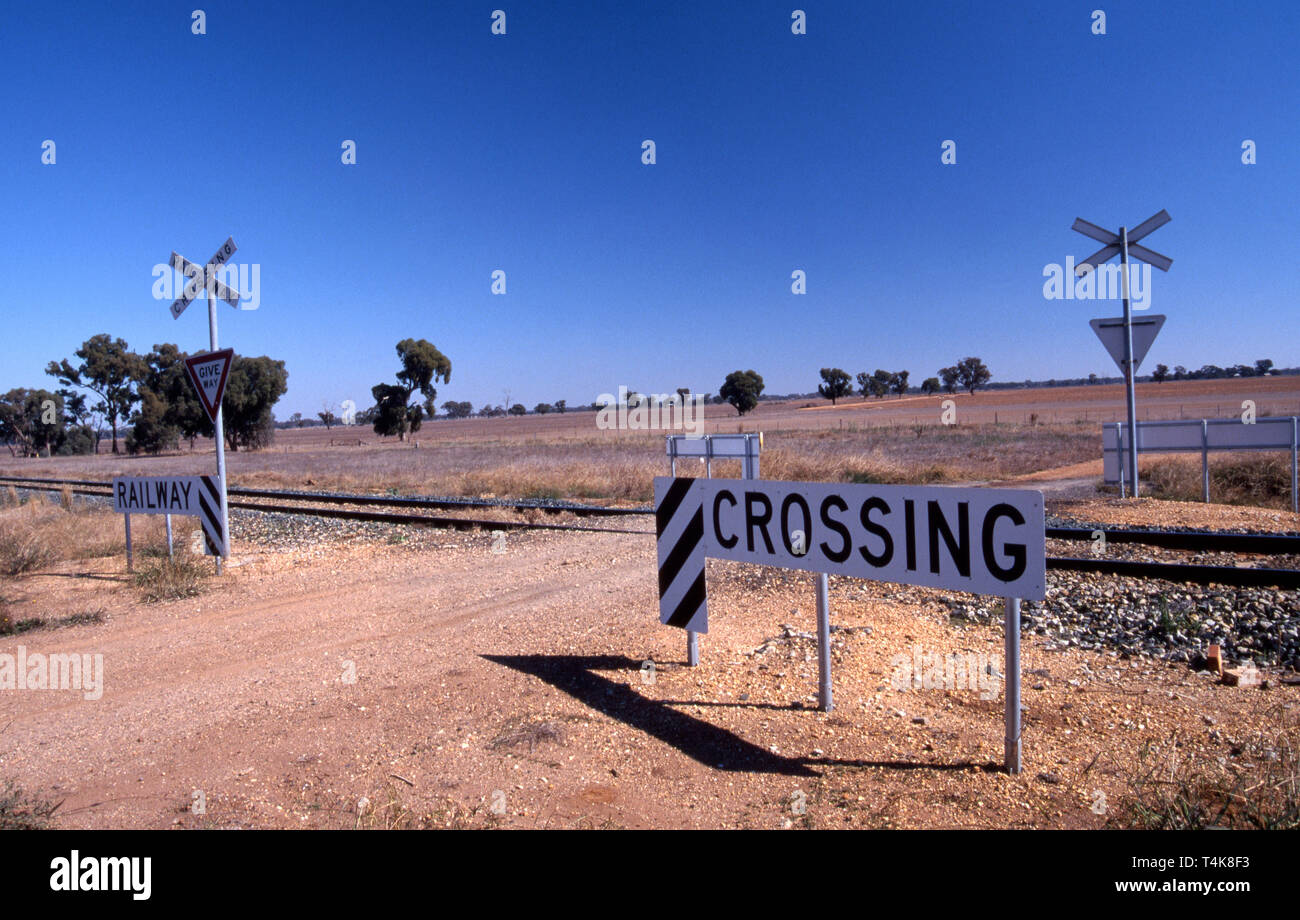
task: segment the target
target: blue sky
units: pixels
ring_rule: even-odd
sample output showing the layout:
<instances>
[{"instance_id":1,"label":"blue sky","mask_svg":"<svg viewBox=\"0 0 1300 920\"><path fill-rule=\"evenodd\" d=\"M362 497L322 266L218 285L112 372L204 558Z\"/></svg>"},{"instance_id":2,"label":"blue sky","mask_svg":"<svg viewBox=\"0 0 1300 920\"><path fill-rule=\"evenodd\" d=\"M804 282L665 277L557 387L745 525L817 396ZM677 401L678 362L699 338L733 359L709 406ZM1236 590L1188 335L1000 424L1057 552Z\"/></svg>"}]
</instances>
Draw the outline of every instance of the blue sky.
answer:
<instances>
[{"instance_id":1,"label":"blue sky","mask_svg":"<svg viewBox=\"0 0 1300 920\"><path fill-rule=\"evenodd\" d=\"M1300 366L1295 255L1300 206L1300 87L1295 54L1300 6L1290 3L1016 2L751 2L227 3L7 3L0 12L0 76L6 89L0 169L6 316L0 343L0 388L54 385L42 368L99 331L121 336L140 352L167 340L193 352L208 345L202 304L175 321L152 295L153 268L175 251L203 262L229 234L239 246L235 261L260 265L260 308L237 311L220 304L221 345L286 360L291 380L278 417L351 398L364 409L374 383L393 379L398 339L427 337L452 358L454 375L437 400L548 402L588 402L622 384L650 393L684 386L715 393L727 371L754 367L774 393L814 390L819 367L910 369L914 382L968 354L983 356L998 381L1115 373L1087 319L1120 313L1119 302L1045 300L1043 267L1097 248L1069 227L1076 216L1115 229L1167 208L1174 220L1143 242L1175 259L1171 272L1155 276L1151 310L1170 317L1143 366L1249 363L1260 357ZM793 8L807 11L807 35L790 33ZM205 10L207 35L191 34L191 9ZM493 8L505 9L506 35L490 34ZM957 142L957 165L940 164L945 139ZM657 164L641 164L642 140L656 141ZM807 272L807 294L790 293L793 270ZM1092 35L1092 9L1106 11L1106 35ZM1244 139L1256 141L1258 163L1241 164ZM357 164L341 163L343 140L357 142ZM507 294L489 292L495 269L506 271ZM56 141L56 164L41 164L43 140Z\"/></svg>"}]
</instances>

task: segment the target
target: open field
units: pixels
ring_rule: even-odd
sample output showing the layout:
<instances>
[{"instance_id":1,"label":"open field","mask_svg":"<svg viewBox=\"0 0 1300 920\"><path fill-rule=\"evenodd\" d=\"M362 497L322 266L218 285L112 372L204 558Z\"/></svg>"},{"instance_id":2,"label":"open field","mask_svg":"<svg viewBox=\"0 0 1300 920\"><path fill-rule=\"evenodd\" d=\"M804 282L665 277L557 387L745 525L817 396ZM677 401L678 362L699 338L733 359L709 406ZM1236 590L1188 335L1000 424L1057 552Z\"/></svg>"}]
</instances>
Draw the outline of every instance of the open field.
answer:
<instances>
[{"instance_id":1,"label":"open field","mask_svg":"<svg viewBox=\"0 0 1300 920\"><path fill-rule=\"evenodd\" d=\"M1300 692L1288 667L1270 666L1268 689L1225 687L1176 657L1148 654L1186 632L1184 649L1219 640L1237 657L1276 655L1300 621L1296 592L1204 588L1049 572L1049 598L1097 626L1091 640L1049 611L1027 612L1023 640L1024 773L1002 772L1002 626L988 598L849 579L831 579L835 711L817 712L812 575L733 563L709 562L710 623L698 669L684 668L684 633L658 625L654 536L647 534L510 533L499 553L490 534L383 525L345 526L245 511L234 520L234 555L219 579L207 565L162 578L154 565L162 540L158 518L143 518L135 534L148 577L125 576L120 518L69 499L14 504L0 487L0 655L102 655L102 690L0 693L0 781L45 804L52 827L311 827L787 828L1054 827L1295 824ZM920 422L903 400L830 409L768 404L738 422L713 409L708 431L764 430L763 478L941 482L1011 480L1028 487L1071 485L1048 510L1099 523L1300 532L1300 517L1280 509L1098 498L1100 440L1095 418L1076 421L1073 412L1119 411L1114 387L997 393L957 398L961 425ZM667 473L661 434L599 432L591 415L432 423L421 432L419 449L356 431L281 431L275 449L227 456L236 484L454 494L545 495L646 502L650 477ZM80 478L206 470L211 455L100 457L0 462L0 474ZM1243 380L1166 386L1189 414L1255 397L1261 412L1297 412L1300 378L1275 378L1253 396ZM944 689L896 686L896 661L919 652L977 660L988 684ZM328 444L349 436L369 442L360 448Z\"/></svg>"},{"instance_id":2,"label":"open field","mask_svg":"<svg viewBox=\"0 0 1300 920\"><path fill-rule=\"evenodd\" d=\"M739 419L730 406L706 406L705 433L764 432L763 478L831 481L928 482L988 482L1086 462L1077 476L1100 478L1100 422L1123 418L1123 389L1115 385L982 392L950 396L842 400L834 407L824 400L766 403ZM662 432L598 431L594 412L428 422L410 442L380 438L362 426L281 430L272 449L226 455L232 483L242 486L377 491L393 488L401 493L581 498L645 502L651 498L651 479L668 471ZM1144 384L1138 387L1140 418L1238 417L1243 399L1255 400L1259 415L1300 415L1300 376ZM0 475L105 478L121 474L148 475L197 472L194 455L187 452L157 457L100 456L20 460L0 457ZM940 422L941 404L950 397L956 405L957 425L947 427ZM719 463L714 475L738 475L739 463ZM211 444L198 443L196 452L211 454Z\"/></svg>"}]
</instances>

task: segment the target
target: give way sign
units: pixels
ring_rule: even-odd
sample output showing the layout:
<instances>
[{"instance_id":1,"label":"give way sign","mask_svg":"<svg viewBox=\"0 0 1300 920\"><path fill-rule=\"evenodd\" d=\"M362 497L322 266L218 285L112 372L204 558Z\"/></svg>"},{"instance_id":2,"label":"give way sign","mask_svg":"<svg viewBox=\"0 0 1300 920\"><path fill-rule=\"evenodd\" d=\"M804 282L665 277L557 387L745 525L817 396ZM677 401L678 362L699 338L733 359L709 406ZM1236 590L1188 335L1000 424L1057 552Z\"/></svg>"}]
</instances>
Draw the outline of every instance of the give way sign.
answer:
<instances>
[{"instance_id":1,"label":"give way sign","mask_svg":"<svg viewBox=\"0 0 1300 920\"><path fill-rule=\"evenodd\" d=\"M224 349L217 351L198 355L185 359L186 370L196 389L204 409L211 421L215 424L222 400L234 354L233 349Z\"/></svg>"}]
</instances>

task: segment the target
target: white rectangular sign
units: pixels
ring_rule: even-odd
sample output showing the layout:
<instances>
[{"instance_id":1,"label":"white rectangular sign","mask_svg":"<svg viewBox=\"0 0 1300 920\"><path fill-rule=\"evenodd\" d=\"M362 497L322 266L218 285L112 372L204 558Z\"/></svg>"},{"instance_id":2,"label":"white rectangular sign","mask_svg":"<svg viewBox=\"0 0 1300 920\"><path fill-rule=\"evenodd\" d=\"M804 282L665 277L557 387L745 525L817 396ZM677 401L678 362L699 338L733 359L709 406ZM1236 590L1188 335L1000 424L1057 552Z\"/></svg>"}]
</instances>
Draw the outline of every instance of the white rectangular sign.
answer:
<instances>
[{"instance_id":1,"label":"white rectangular sign","mask_svg":"<svg viewBox=\"0 0 1300 920\"><path fill-rule=\"evenodd\" d=\"M668 436L666 446L667 456L684 457L711 457L716 459L743 458L757 453L762 441L759 434L719 434L696 437L684 436Z\"/></svg>"},{"instance_id":2,"label":"white rectangular sign","mask_svg":"<svg viewBox=\"0 0 1300 920\"><path fill-rule=\"evenodd\" d=\"M979 594L1039 600L1045 596L1044 506L1041 492L1017 490L731 480L711 480L703 487L705 556L838 575L958 590Z\"/></svg>"},{"instance_id":3,"label":"white rectangular sign","mask_svg":"<svg viewBox=\"0 0 1300 920\"><path fill-rule=\"evenodd\" d=\"M201 485L199 476L182 476L178 477L120 477L113 480L114 512L119 513L197 515L201 513L199 498Z\"/></svg>"},{"instance_id":4,"label":"white rectangular sign","mask_svg":"<svg viewBox=\"0 0 1300 920\"><path fill-rule=\"evenodd\" d=\"M221 513L220 478L213 476L179 476L175 477L117 477L113 481L114 512L126 514L165 514L198 516L204 534L207 552L212 555L228 556L229 539Z\"/></svg>"},{"instance_id":5,"label":"white rectangular sign","mask_svg":"<svg viewBox=\"0 0 1300 920\"><path fill-rule=\"evenodd\" d=\"M1292 417L1258 417L1251 424L1235 419L1206 419L1203 433L1202 420L1144 421L1138 423L1138 453L1218 451L1229 450L1293 450L1296 424ZM1119 434L1115 424L1103 425L1103 452L1104 482L1117 483L1120 475ZM1124 451L1128 451L1130 442L1127 425L1123 425Z\"/></svg>"}]
</instances>

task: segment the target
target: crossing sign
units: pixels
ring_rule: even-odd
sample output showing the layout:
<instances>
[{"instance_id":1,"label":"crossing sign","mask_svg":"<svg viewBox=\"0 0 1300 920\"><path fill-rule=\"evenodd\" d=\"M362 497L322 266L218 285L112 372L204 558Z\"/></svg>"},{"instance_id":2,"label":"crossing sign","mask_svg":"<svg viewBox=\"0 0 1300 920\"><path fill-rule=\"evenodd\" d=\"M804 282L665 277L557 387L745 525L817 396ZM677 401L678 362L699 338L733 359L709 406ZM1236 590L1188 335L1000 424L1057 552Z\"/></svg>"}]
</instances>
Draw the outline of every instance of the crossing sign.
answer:
<instances>
[{"instance_id":1,"label":"crossing sign","mask_svg":"<svg viewBox=\"0 0 1300 920\"><path fill-rule=\"evenodd\" d=\"M237 250L232 237L228 237L227 241L223 244L204 267L200 267L173 251L170 258L171 267L185 275L189 280L180 297L174 301L169 309L174 319L178 319L191 302L202 292L208 291L233 307L238 307L240 294L215 278L216 269L227 262L229 258Z\"/></svg>"},{"instance_id":2,"label":"crossing sign","mask_svg":"<svg viewBox=\"0 0 1300 920\"><path fill-rule=\"evenodd\" d=\"M1122 373L1126 370L1124 357L1125 347L1125 323L1123 317L1091 319L1090 324ZM1133 366L1135 371L1138 368L1164 323L1166 317L1161 314L1151 314L1131 320Z\"/></svg>"},{"instance_id":3,"label":"crossing sign","mask_svg":"<svg viewBox=\"0 0 1300 920\"><path fill-rule=\"evenodd\" d=\"M185 366L190 379L198 393L201 403L210 420L215 424L222 400L234 354L233 349L224 349L199 355L185 359Z\"/></svg>"},{"instance_id":4,"label":"crossing sign","mask_svg":"<svg viewBox=\"0 0 1300 920\"><path fill-rule=\"evenodd\" d=\"M1071 229L1104 244L1103 248L1076 265L1076 274L1083 276L1116 255L1120 255L1123 316L1118 322L1118 332L1111 332L1110 320L1091 321L1093 327L1125 375L1127 416L1130 431L1136 430L1135 370L1159 330L1163 317L1157 323L1144 325L1133 320L1130 299L1128 264L1130 256L1167 272L1172 264L1172 259L1135 243L1168 223L1172 219L1164 209L1130 230L1124 225L1115 233L1078 217ZM1130 451L1129 476L1135 499L1138 494L1138 472L1137 451ZM1137 354L1139 337L1144 339L1141 354Z\"/></svg>"}]
</instances>

